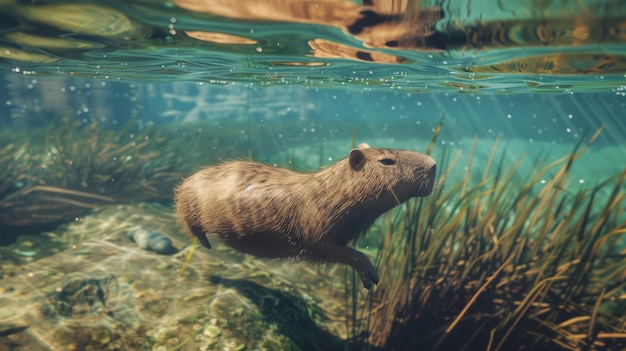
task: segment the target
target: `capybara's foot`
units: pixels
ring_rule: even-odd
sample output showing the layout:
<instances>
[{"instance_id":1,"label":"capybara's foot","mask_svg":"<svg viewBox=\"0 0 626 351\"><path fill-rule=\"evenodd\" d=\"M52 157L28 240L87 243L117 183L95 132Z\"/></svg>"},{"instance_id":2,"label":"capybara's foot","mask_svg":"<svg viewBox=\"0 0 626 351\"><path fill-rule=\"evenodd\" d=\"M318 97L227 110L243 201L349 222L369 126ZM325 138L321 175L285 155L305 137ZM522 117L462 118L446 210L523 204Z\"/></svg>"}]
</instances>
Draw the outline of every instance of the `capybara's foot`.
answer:
<instances>
[{"instance_id":1,"label":"capybara's foot","mask_svg":"<svg viewBox=\"0 0 626 351\"><path fill-rule=\"evenodd\" d=\"M208 239L207 235L205 231L200 225L194 224L190 224L188 223L189 227L188 227L190 232L191 232L205 248L210 249L212 247Z\"/></svg>"},{"instance_id":2,"label":"capybara's foot","mask_svg":"<svg viewBox=\"0 0 626 351\"><path fill-rule=\"evenodd\" d=\"M212 247L207 237L206 234L202 233L196 237L198 238L198 239L201 244L208 249L212 249L210 248Z\"/></svg>"},{"instance_id":3,"label":"capybara's foot","mask_svg":"<svg viewBox=\"0 0 626 351\"><path fill-rule=\"evenodd\" d=\"M376 270L372 265L369 269L359 272L359 275L362 281L365 288L369 290L371 288L372 284L372 283L377 284L378 284L379 280L379 278L378 274Z\"/></svg>"},{"instance_id":4,"label":"capybara's foot","mask_svg":"<svg viewBox=\"0 0 626 351\"><path fill-rule=\"evenodd\" d=\"M378 285L379 277L377 271L367 256L361 252L354 250L356 264L353 267L357 270L365 288L369 290L373 283Z\"/></svg>"}]
</instances>

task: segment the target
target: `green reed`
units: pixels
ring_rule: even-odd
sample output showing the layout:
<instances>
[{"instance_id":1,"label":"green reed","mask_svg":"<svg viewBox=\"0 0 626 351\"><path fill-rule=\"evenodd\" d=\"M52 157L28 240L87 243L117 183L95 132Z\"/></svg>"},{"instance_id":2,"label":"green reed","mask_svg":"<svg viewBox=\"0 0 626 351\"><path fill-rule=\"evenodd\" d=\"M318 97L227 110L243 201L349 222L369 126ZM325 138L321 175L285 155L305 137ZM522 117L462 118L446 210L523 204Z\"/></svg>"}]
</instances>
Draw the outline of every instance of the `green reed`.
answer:
<instances>
[{"instance_id":1,"label":"green reed","mask_svg":"<svg viewBox=\"0 0 626 351\"><path fill-rule=\"evenodd\" d=\"M623 248L626 231L626 169L594 187L573 193L566 190L571 166L599 134L601 129L586 142L582 139L570 154L549 164L539 157L533 169L524 174L520 169L522 160L507 166L502 159L495 160L496 149L500 147L497 139L480 179L471 180L475 142L472 147L464 179L454 185L443 182L458 163L460 153L451 157L445 149L438 165L446 165L432 196L413 200L384 216L380 224L379 267L381 282L364 304L368 314L358 316L354 310L350 321L364 332L359 340L354 331L355 343L366 344L372 349L399 350L530 350L559 348L568 350L621 349L626 346L626 252ZM551 179L540 185L549 172L557 172Z\"/></svg>"}]
</instances>

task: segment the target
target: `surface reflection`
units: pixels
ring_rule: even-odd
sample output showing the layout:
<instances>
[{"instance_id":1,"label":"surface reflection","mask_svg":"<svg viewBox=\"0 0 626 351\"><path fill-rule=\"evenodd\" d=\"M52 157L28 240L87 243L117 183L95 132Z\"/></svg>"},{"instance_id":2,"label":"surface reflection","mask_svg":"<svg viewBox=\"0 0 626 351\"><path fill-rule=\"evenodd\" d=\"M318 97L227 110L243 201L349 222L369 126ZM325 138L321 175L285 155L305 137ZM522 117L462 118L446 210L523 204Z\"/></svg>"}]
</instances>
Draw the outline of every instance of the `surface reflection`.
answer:
<instances>
[{"instance_id":1,"label":"surface reflection","mask_svg":"<svg viewBox=\"0 0 626 351\"><path fill-rule=\"evenodd\" d=\"M85 3L43 3L6 0L0 6L0 63L8 71L25 74L61 74L91 78L146 79L169 81L173 79L226 83L253 81L260 84L330 82L334 85L357 82L369 85L396 87L414 91L452 90L475 91L528 91L527 78L514 81L507 78L508 74L547 74L560 76L548 79L550 86L569 86L583 90L610 89L623 85L623 73L626 68L626 9L621 0L581 1L576 2L523 0L512 2L493 0L428 1L424 0L271 0L249 1L205 0L176 0L166 3L138 0L117 3L95 0ZM614 75L602 80L592 80L593 75Z\"/></svg>"},{"instance_id":2,"label":"surface reflection","mask_svg":"<svg viewBox=\"0 0 626 351\"><path fill-rule=\"evenodd\" d=\"M445 15L439 6L421 7L421 1L364 1L362 5L340 0L270 0L250 2L236 2L225 0L174 0L175 4L187 10L241 20L301 23L310 23L341 28L344 33L352 36L365 46L373 48L397 48L430 51L440 51L445 48L438 46L444 43L437 40L433 28L435 23ZM308 41L313 57L332 58L347 58L366 61L392 63L402 63L405 59L393 55L371 52L358 47L353 47L323 38L316 38ZM186 34L197 37L197 33Z\"/></svg>"}]
</instances>

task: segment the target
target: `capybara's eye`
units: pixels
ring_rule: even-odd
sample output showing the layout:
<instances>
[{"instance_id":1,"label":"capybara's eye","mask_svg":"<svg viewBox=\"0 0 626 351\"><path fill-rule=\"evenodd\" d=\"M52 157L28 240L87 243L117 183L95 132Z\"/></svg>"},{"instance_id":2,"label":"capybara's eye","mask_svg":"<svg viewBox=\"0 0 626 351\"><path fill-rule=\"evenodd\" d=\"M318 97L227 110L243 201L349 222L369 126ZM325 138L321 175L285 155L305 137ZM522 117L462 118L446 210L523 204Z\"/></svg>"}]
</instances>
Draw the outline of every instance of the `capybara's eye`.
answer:
<instances>
[{"instance_id":1,"label":"capybara's eye","mask_svg":"<svg viewBox=\"0 0 626 351\"><path fill-rule=\"evenodd\" d=\"M395 160L387 158L379 160L380 163L384 165L393 165L397 162Z\"/></svg>"}]
</instances>

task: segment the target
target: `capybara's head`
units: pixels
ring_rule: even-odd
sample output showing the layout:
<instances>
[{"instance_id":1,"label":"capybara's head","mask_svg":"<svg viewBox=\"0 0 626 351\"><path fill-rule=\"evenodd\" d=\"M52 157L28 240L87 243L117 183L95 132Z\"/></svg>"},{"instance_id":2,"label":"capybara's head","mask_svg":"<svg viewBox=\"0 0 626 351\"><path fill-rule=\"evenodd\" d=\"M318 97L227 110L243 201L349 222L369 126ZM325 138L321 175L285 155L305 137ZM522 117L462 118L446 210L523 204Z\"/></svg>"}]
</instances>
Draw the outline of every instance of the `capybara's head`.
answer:
<instances>
[{"instance_id":1,"label":"capybara's head","mask_svg":"<svg viewBox=\"0 0 626 351\"><path fill-rule=\"evenodd\" d=\"M412 197L422 197L427 196L433 191L436 175L436 163L430 156L414 151L393 149L371 148L366 144L361 144L355 149L351 150L348 159L350 167L354 172L359 172L377 187L381 186L384 188L391 189L399 202L403 202Z\"/></svg>"}]
</instances>

